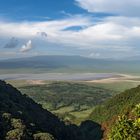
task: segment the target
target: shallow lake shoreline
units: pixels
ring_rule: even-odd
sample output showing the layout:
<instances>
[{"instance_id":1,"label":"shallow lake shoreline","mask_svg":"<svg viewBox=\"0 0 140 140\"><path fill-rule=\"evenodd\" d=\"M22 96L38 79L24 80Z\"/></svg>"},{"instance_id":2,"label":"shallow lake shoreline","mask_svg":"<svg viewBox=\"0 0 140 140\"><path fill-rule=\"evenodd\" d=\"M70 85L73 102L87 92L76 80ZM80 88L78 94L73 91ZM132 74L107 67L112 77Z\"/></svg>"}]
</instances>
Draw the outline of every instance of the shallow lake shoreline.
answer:
<instances>
[{"instance_id":1,"label":"shallow lake shoreline","mask_svg":"<svg viewBox=\"0 0 140 140\"><path fill-rule=\"evenodd\" d=\"M123 75L114 73L73 73L75 74L67 73L42 73L40 74L4 74L0 75L0 79L3 80L57 80L61 81L65 80L70 81L87 81L98 80L112 78L119 78L123 77Z\"/></svg>"}]
</instances>

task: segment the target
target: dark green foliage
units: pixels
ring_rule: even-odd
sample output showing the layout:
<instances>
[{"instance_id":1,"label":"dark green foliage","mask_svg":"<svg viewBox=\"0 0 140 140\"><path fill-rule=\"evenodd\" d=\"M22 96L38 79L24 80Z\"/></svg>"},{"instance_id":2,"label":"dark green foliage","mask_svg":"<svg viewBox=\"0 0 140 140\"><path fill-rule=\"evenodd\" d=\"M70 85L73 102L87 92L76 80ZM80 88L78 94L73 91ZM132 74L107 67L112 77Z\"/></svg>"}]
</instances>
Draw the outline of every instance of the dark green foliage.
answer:
<instances>
[{"instance_id":1,"label":"dark green foliage","mask_svg":"<svg viewBox=\"0 0 140 140\"><path fill-rule=\"evenodd\" d=\"M86 106L90 108L101 103L105 100L111 97L111 96L114 92L110 90L105 89L96 87L90 85L77 83L63 82L53 82L53 83L42 85L36 85L20 87L19 89L23 94L27 94L28 95L34 100L37 102L42 104L44 108L50 109L51 110L55 110L65 106L73 106L75 110L76 111L80 110L81 106L85 105ZM48 105L49 104L51 105L49 106L45 107L47 102Z\"/></svg>"},{"instance_id":2,"label":"dark green foliage","mask_svg":"<svg viewBox=\"0 0 140 140\"><path fill-rule=\"evenodd\" d=\"M83 121L85 122L81 123L80 127L84 135L84 132L86 134L85 137L86 140L101 140L102 139L101 126L97 123L87 120L88 121Z\"/></svg>"},{"instance_id":3,"label":"dark green foliage","mask_svg":"<svg viewBox=\"0 0 140 140\"><path fill-rule=\"evenodd\" d=\"M59 119L55 116L49 112L42 109L42 107L29 98L25 96L21 95L21 93L11 86L5 83L0 81L0 128L0 139L13 140L27 139L32 139L32 134L37 132L39 130L45 131L56 135L60 135L57 133L61 132L64 127L63 123L59 121ZM53 123L54 123L56 127L53 131L54 125L53 127ZM58 131L55 129L59 129L59 131Z\"/></svg>"},{"instance_id":4,"label":"dark green foliage","mask_svg":"<svg viewBox=\"0 0 140 140\"><path fill-rule=\"evenodd\" d=\"M0 136L3 140L5 138L7 140L18 140L25 139L29 140L31 139L31 135L30 137L29 134L28 130L24 124L21 119L17 119L13 118L11 114L7 113L3 113L1 116L1 131Z\"/></svg>"},{"instance_id":5,"label":"dark green foliage","mask_svg":"<svg viewBox=\"0 0 140 140\"><path fill-rule=\"evenodd\" d=\"M49 140L55 140L53 139L62 140L100 140L102 136L101 126L100 125L90 121L85 123L87 124L86 125L82 125L78 127L79 126L68 124L66 125L61 121L54 115L41 107L42 106L38 104L33 101L33 100L26 96L21 94L18 90L14 88L10 85L2 81L0 81L0 140L36 140L46 140L47 137L48 139ZM98 136L97 133L97 129L98 131Z\"/></svg>"},{"instance_id":6,"label":"dark green foliage","mask_svg":"<svg viewBox=\"0 0 140 140\"><path fill-rule=\"evenodd\" d=\"M34 136L34 140L55 140L53 136L48 133L36 133L38 134L34 134L33 138Z\"/></svg>"},{"instance_id":7,"label":"dark green foliage","mask_svg":"<svg viewBox=\"0 0 140 140\"><path fill-rule=\"evenodd\" d=\"M120 116L119 117L118 121L113 125L109 134L108 137L109 140L136 140L140 139L140 118L139 114L140 110L140 104L138 105L137 105L134 109L133 113L136 114L132 117L134 118L130 118L127 116L126 115Z\"/></svg>"},{"instance_id":8,"label":"dark green foliage","mask_svg":"<svg viewBox=\"0 0 140 140\"><path fill-rule=\"evenodd\" d=\"M126 114L130 112L134 106L140 103L140 86L137 87L129 90L127 90L124 92L120 94L119 94L112 98L107 101L101 105L95 108L93 112L91 113L90 118L90 119L95 121L98 122L103 122L111 120L112 117L120 115Z\"/></svg>"}]
</instances>

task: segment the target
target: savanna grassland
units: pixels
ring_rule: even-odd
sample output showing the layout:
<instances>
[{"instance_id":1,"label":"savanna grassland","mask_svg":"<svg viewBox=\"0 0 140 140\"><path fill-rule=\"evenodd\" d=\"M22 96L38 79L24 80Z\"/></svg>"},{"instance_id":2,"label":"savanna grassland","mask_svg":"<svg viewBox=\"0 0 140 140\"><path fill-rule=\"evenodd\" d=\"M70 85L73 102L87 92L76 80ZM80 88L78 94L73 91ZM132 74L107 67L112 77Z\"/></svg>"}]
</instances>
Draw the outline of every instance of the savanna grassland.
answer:
<instances>
[{"instance_id":1,"label":"savanna grassland","mask_svg":"<svg viewBox=\"0 0 140 140\"><path fill-rule=\"evenodd\" d=\"M92 86L92 85L74 82L43 82L37 83L37 82L30 85L29 85L24 81L13 81L13 85L16 85L18 89L23 93L21 94L25 94L32 98L33 100L42 105L44 109L47 109L53 113L57 115L62 119L64 120L71 121L74 123L79 123L87 117L91 113L93 108L97 105L98 105L102 103L107 99L111 97L116 92L111 90L99 87Z\"/></svg>"},{"instance_id":2,"label":"savanna grassland","mask_svg":"<svg viewBox=\"0 0 140 140\"><path fill-rule=\"evenodd\" d=\"M72 123L79 124L89 116L96 106L101 104L105 102L107 100L120 92L130 88L135 87L140 83L136 81L134 82L127 82L119 81L121 82L103 83L82 82L81 81L77 82L59 81L52 81L32 80L9 80L11 81L7 81L19 89L22 93L27 95L33 99L33 100L42 105L43 108L48 110L60 117L62 120L69 121Z\"/></svg>"}]
</instances>

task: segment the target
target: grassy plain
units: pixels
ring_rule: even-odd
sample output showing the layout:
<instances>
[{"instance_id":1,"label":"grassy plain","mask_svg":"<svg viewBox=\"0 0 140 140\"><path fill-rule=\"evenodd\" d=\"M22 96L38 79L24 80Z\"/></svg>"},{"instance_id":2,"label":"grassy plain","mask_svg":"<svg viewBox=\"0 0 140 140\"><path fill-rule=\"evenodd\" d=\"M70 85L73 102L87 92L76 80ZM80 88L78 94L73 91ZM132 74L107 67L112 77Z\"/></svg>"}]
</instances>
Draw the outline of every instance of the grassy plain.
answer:
<instances>
[{"instance_id":1,"label":"grassy plain","mask_svg":"<svg viewBox=\"0 0 140 140\"><path fill-rule=\"evenodd\" d=\"M125 90L135 87L140 84L140 79L135 77L123 80L119 80L111 82L93 81L72 81L74 82L60 81L53 81L31 80L7 80L7 82L18 88L22 93L26 94L32 98L34 100L40 104L42 104L43 108L47 109L53 113L57 115L62 119L76 124L80 124L81 121L85 120L94 109L95 106L102 103L107 99Z\"/></svg>"}]
</instances>

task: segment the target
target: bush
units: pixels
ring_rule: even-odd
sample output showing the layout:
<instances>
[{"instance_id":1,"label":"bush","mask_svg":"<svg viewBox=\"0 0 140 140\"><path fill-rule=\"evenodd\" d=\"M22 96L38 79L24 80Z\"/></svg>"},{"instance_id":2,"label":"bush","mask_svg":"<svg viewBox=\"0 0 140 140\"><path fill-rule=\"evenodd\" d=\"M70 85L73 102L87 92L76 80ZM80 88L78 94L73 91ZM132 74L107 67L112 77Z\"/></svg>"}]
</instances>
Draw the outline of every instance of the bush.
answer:
<instances>
[{"instance_id":1,"label":"bush","mask_svg":"<svg viewBox=\"0 0 140 140\"><path fill-rule=\"evenodd\" d=\"M6 140L21 140L23 137L23 131L19 129L16 129L12 130L7 133Z\"/></svg>"},{"instance_id":2,"label":"bush","mask_svg":"<svg viewBox=\"0 0 140 140\"><path fill-rule=\"evenodd\" d=\"M138 105L136 105L136 106L132 112L135 114L134 118L132 118L132 119L126 116L127 115L119 116L119 118L115 125L113 126L109 135L109 140L136 140L140 139L140 104Z\"/></svg>"},{"instance_id":3,"label":"bush","mask_svg":"<svg viewBox=\"0 0 140 140\"><path fill-rule=\"evenodd\" d=\"M34 134L33 138L34 136L34 140L55 140L53 136L51 134L47 133L36 133L38 134Z\"/></svg>"}]
</instances>

